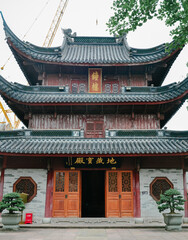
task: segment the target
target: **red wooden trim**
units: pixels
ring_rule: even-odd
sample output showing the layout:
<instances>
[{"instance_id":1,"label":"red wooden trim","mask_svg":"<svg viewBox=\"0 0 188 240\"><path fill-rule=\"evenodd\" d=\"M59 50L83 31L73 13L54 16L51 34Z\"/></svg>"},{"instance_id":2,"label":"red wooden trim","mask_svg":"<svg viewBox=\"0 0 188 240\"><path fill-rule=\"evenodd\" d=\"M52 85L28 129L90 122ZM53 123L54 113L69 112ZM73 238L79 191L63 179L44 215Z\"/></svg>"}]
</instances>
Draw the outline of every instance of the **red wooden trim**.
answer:
<instances>
[{"instance_id":1,"label":"red wooden trim","mask_svg":"<svg viewBox=\"0 0 188 240\"><path fill-rule=\"evenodd\" d=\"M24 191L27 195L28 193L28 195L27 202L31 202L33 198L37 195L37 185L35 181L30 177L28 177L22 176L24 177L20 177L13 185L13 191L15 192L20 189L17 189L17 184L21 181L26 179L30 181L34 186L34 191L32 195L29 194L29 192L25 191ZM28 188L27 190L29 190Z\"/></svg>"},{"instance_id":2,"label":"red wooden trim","mask_svg":"<svg viewBox=\"0 0 188 240\"><path fill-rule=\"evenodd\" d=\"M4 181L5 170L7 161L7 156L4 156L3 161L3 165L1 171L0 186L0 201L2 199L3 195Z\"/></svg>"},{"instance_id":3,"label":"red wooden trim","mask_svg":"<svg viewBox=\"0 0 188 240\"><path fill-rule=\"evenodd\" d=\"M187 187L186 176L186 172L187 171L183 170L183 180L184 194L184 198L186 201L184 205L184 211L185 217L188 217L188 204L187 200L188 202L187 191Z\"/></svg>"},{"instance_id":4,"label":"red wooden trim","mask_svg":"<svg viewBox=\"0 0 188 240\"><path fill-rule=\"evenodd\" d=\"M174 186L172 182L166 177L155 177L154 179L150 184L150 195L155 201L159 201L160 200L160 196L159 199L152 193L153 191L152 192L153 186L153 185L156 181L161 180L165 180L170 186L170 188L174 188Z\"/></svg>"},{"instance_id":5,"label":"red wooden trim","mask_svg":"<svg viewBox=\"0 0 188 240\"><path fill-rule=\"evenodd\" d=\"M87 156L94 157L99 157L97 156L104 157L109 157L113 155L113 156L120 157L137 157L144 156L142 157L156 156L160 157L161 156L187 156L188 152L178 153L169 153L153 154L121 154L102 154L78 154L80 153L72 154L40 154L18 153L10 153L0 152L1 155L8 156L27 156L44 157L73 157L77 156L82 157L89 157Z\"/></svg>"},{"instance_id":6,"label":"red wooden trim","mask_svg":"<svg viewBox=\"0 0 188 240\"><path fill-rule=\"evenodd\" d=\"M3 194L4 180L4 176L5 170L3 169L1 169L1 173L0 186L0 202L2 200Z\"/></svg>"},{"instance_id":7,"label":"red wooden trim","mask_svg":"<svg viewBox=\"0 0 188 240\"><path fill-rule=\"evenodd\" d=\"M139 175L139 171L135 170L133 173L133 186L134 190L133 188L134 194L134 217L139 218L141 217L140 201L140 186Z\"/></svg>"},{"instance_id":8,"label":"red wooden trim","mask_svg":"<svg viewBox=\"0 0 188 240\"><path fill-rule=\"evenodd\" d=\"M138 218L141 217L141 213L140 198L140 186L139 175L139 171L136 171L135 177L136 183L136 206L135 206L137 210L136 218L137 216Z\"/></svg>"},{"instance_id":9,"label":"red wooden trim","mask_svg":"<svg viewBox=\"0 0 188 240\"><path fill-rule=\"evenodd\" d=\"M53 197L53 172L51 169L49 172L48 170L47 179L46 193L46 197L45 212L45 217L52 217Z\"/></svg>"},{"instance_id":10,"label":"red wooden trim","mask_svg":"<svg viewBox=\"0 0 188 240\"><path fill-rule=\"evenodd\" d=\"M134 215L132 216L136 217L137 215L137 213L136 204L137 206L136 201L136 171L133 171L133 179L132 177L133 185L133 213Z\"/></svg>"}]
</instances>

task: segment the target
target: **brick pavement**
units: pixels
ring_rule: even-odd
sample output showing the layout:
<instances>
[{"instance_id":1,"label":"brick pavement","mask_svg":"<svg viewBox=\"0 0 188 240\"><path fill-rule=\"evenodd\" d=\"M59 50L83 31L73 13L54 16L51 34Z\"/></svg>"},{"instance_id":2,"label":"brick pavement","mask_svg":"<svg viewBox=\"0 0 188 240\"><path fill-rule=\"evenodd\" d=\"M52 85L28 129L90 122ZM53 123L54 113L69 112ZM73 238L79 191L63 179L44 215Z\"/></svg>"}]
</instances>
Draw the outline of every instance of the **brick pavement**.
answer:
<instances>
[{"instance_id":1,"label":"brick pavement","mask_svg":"<svg viewBox=\"0 0 188 240\"><path fill-rule=\"evenodd\" d=\"M4 231L0 228L0 240L188 240L188 228L183 228L182 231L177 232L173 232L165 231L164 228L134 228L108 229L110 228L104 229L79 229L53 228L22 228L18 231L13 232L9 231Z\"/></svg>"}]
</instances>

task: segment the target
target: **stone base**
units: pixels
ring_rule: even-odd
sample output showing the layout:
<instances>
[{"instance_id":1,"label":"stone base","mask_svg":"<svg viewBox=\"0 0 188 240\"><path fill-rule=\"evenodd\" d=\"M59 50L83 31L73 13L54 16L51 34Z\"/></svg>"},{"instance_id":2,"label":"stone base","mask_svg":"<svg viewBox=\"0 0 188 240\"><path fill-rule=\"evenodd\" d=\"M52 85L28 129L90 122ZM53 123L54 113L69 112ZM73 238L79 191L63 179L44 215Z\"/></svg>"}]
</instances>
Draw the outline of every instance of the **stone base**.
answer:
<instances>
[{"instance_id":1,"label":"stone base","mask_svg":"<svg viewBox=\"0 0 188 240\"><path fill-rule=\"evenodd\" d=\"M182 230L182 229L181 225L177 226L179 225L166 225L165 228L165 230L170 231L178 231Z\"/></svg>"},{"instance_id":2,"label":"stone base","mask_svg":"<svg viewBox=\"0 0 188 240\"><path fill-rule=\"evenodd\" d=\"M186 223L187 225L188 221L188 217L184 217L183 219L183 223Z\"/></svg>"},{"instance_id":3,"label":"stone base","mask_svg":"<svg viewBox=\"0 0 188 240\"><path fill-rule=\"evenodd\" d=\"M3 212L2 217L3 230L18 230L19 228L19 223L21 220L21 214L19 213L12 214L8 213L4 213Z\"/></svg>"},{"instance_id":4,"label":"stone base","mask_svg":"<svg viewBox=\"0 0 188 240\"><path fill-rule=\"evenodd\" d=\"M166 223L165 229L169 231L180 231L182 229L181 224L182 226L182 218L184 216L180 213L173 214L171 213L163 213L164 219L165 225Z\"/></svg>"},{"instance_id":5,"label":"stone base","mask_svg":"<svg viewBox=\"0 0 188 240\"><path fill-rule=\"evenodd\" d=\"M20 226L19 228L19 225L3 225L2 229L5 230L14 230L12 231L16 230L19 230Z\"/></svg>"},{"instance_id":6,"label":"stone base","mask_svg":"<svg viewBox=\"0 0 188 240\"><path fill-rule=\"evenodd\" d=\"M135 218L135 224L143 224L144 223L144 219L142 218Z\"/></svg>"},{"instance_id":7,"label":"stone base","mask_svg":"<svg viewBox=\"0 0 188 240\"><path fill-rule=\"evenodd\" d=\"M43 224L50 224L51 222L51 218L43 218L42 221Z\"/></svg>"}]
</instances>

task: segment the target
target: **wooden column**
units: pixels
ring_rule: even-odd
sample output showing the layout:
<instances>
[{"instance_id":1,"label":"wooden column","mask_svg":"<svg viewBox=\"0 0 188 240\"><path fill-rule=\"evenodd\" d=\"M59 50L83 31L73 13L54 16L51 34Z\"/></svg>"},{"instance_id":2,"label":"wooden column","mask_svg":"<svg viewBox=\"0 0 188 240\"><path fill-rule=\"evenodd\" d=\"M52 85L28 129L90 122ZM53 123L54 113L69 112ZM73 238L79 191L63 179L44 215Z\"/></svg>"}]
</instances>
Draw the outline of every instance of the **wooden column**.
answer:
<instances>
[{"instance_id":1,"label":"wooden column","mask_svg":"<svg viewBox=\"0 0 188 240\"><path fill-rule=\"evenodd\" d=\"M185 217L188 217L188 204L187 199L188 201L187 192L187 187L186 176L186 172L187 171L183 170L183 179L184 193L184 198L186 201L184 205L184 209Z\"/></svg>"},{"instance_id":2,"label":"wooden column","mask_svg":"<svg viewBox=\"0 0 188 240\"><path fill-rule=\"evenodd\" d=\"M4 176L6 165L7 160L7 156L4 156L3 161L2 168L0 169L1 173L0 182L0 202L2 198L3 197L3 193L4 181Z\"/></svg>"},{"instance_id":3,"label":"wooden column","mask_svg":"<svg viewBox=\"0 0 188 240\"><path fill-rule=\"evenodd\" d=\"M140 188L139 173L139 169L138 169L134 171L134 217L139 218L141 217L140 200Z\"/></svg>"},{"instance_id":4,"label":"wooden column","mask_svg":"<svg viewBox=\"0 0 188 240\"><path fill-rule=\"evenodd\" d=\"M48 172L47 179L46 197L45 213L45 217L52 217L52 209L53 205L52 207L53 201L53 171L51 168Z\"/></svg>"}]
</instances>

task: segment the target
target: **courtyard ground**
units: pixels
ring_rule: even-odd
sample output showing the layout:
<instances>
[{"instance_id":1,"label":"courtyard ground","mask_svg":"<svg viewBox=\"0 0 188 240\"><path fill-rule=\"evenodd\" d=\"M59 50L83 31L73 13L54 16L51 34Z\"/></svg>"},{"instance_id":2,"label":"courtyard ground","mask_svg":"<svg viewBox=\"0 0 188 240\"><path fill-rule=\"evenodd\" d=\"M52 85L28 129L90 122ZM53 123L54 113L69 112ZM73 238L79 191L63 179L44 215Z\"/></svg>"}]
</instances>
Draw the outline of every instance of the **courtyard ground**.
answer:
<instances>
[{"instance_id":1,"label":"courtyard ground","mask_svg":"<svg viewBox=\"0 0 188 240\"><path fill-rule=\"evenodd\" d=\"M183 228L182 231L174 232L164 231L166 230L163 228L119 228L121 229L115 228L95 229L73 228L74 229L69 228L22 228L17 231L4 231L0 228L0 240L188 240L188 228Z\"/></svg>"}]
</instances>

